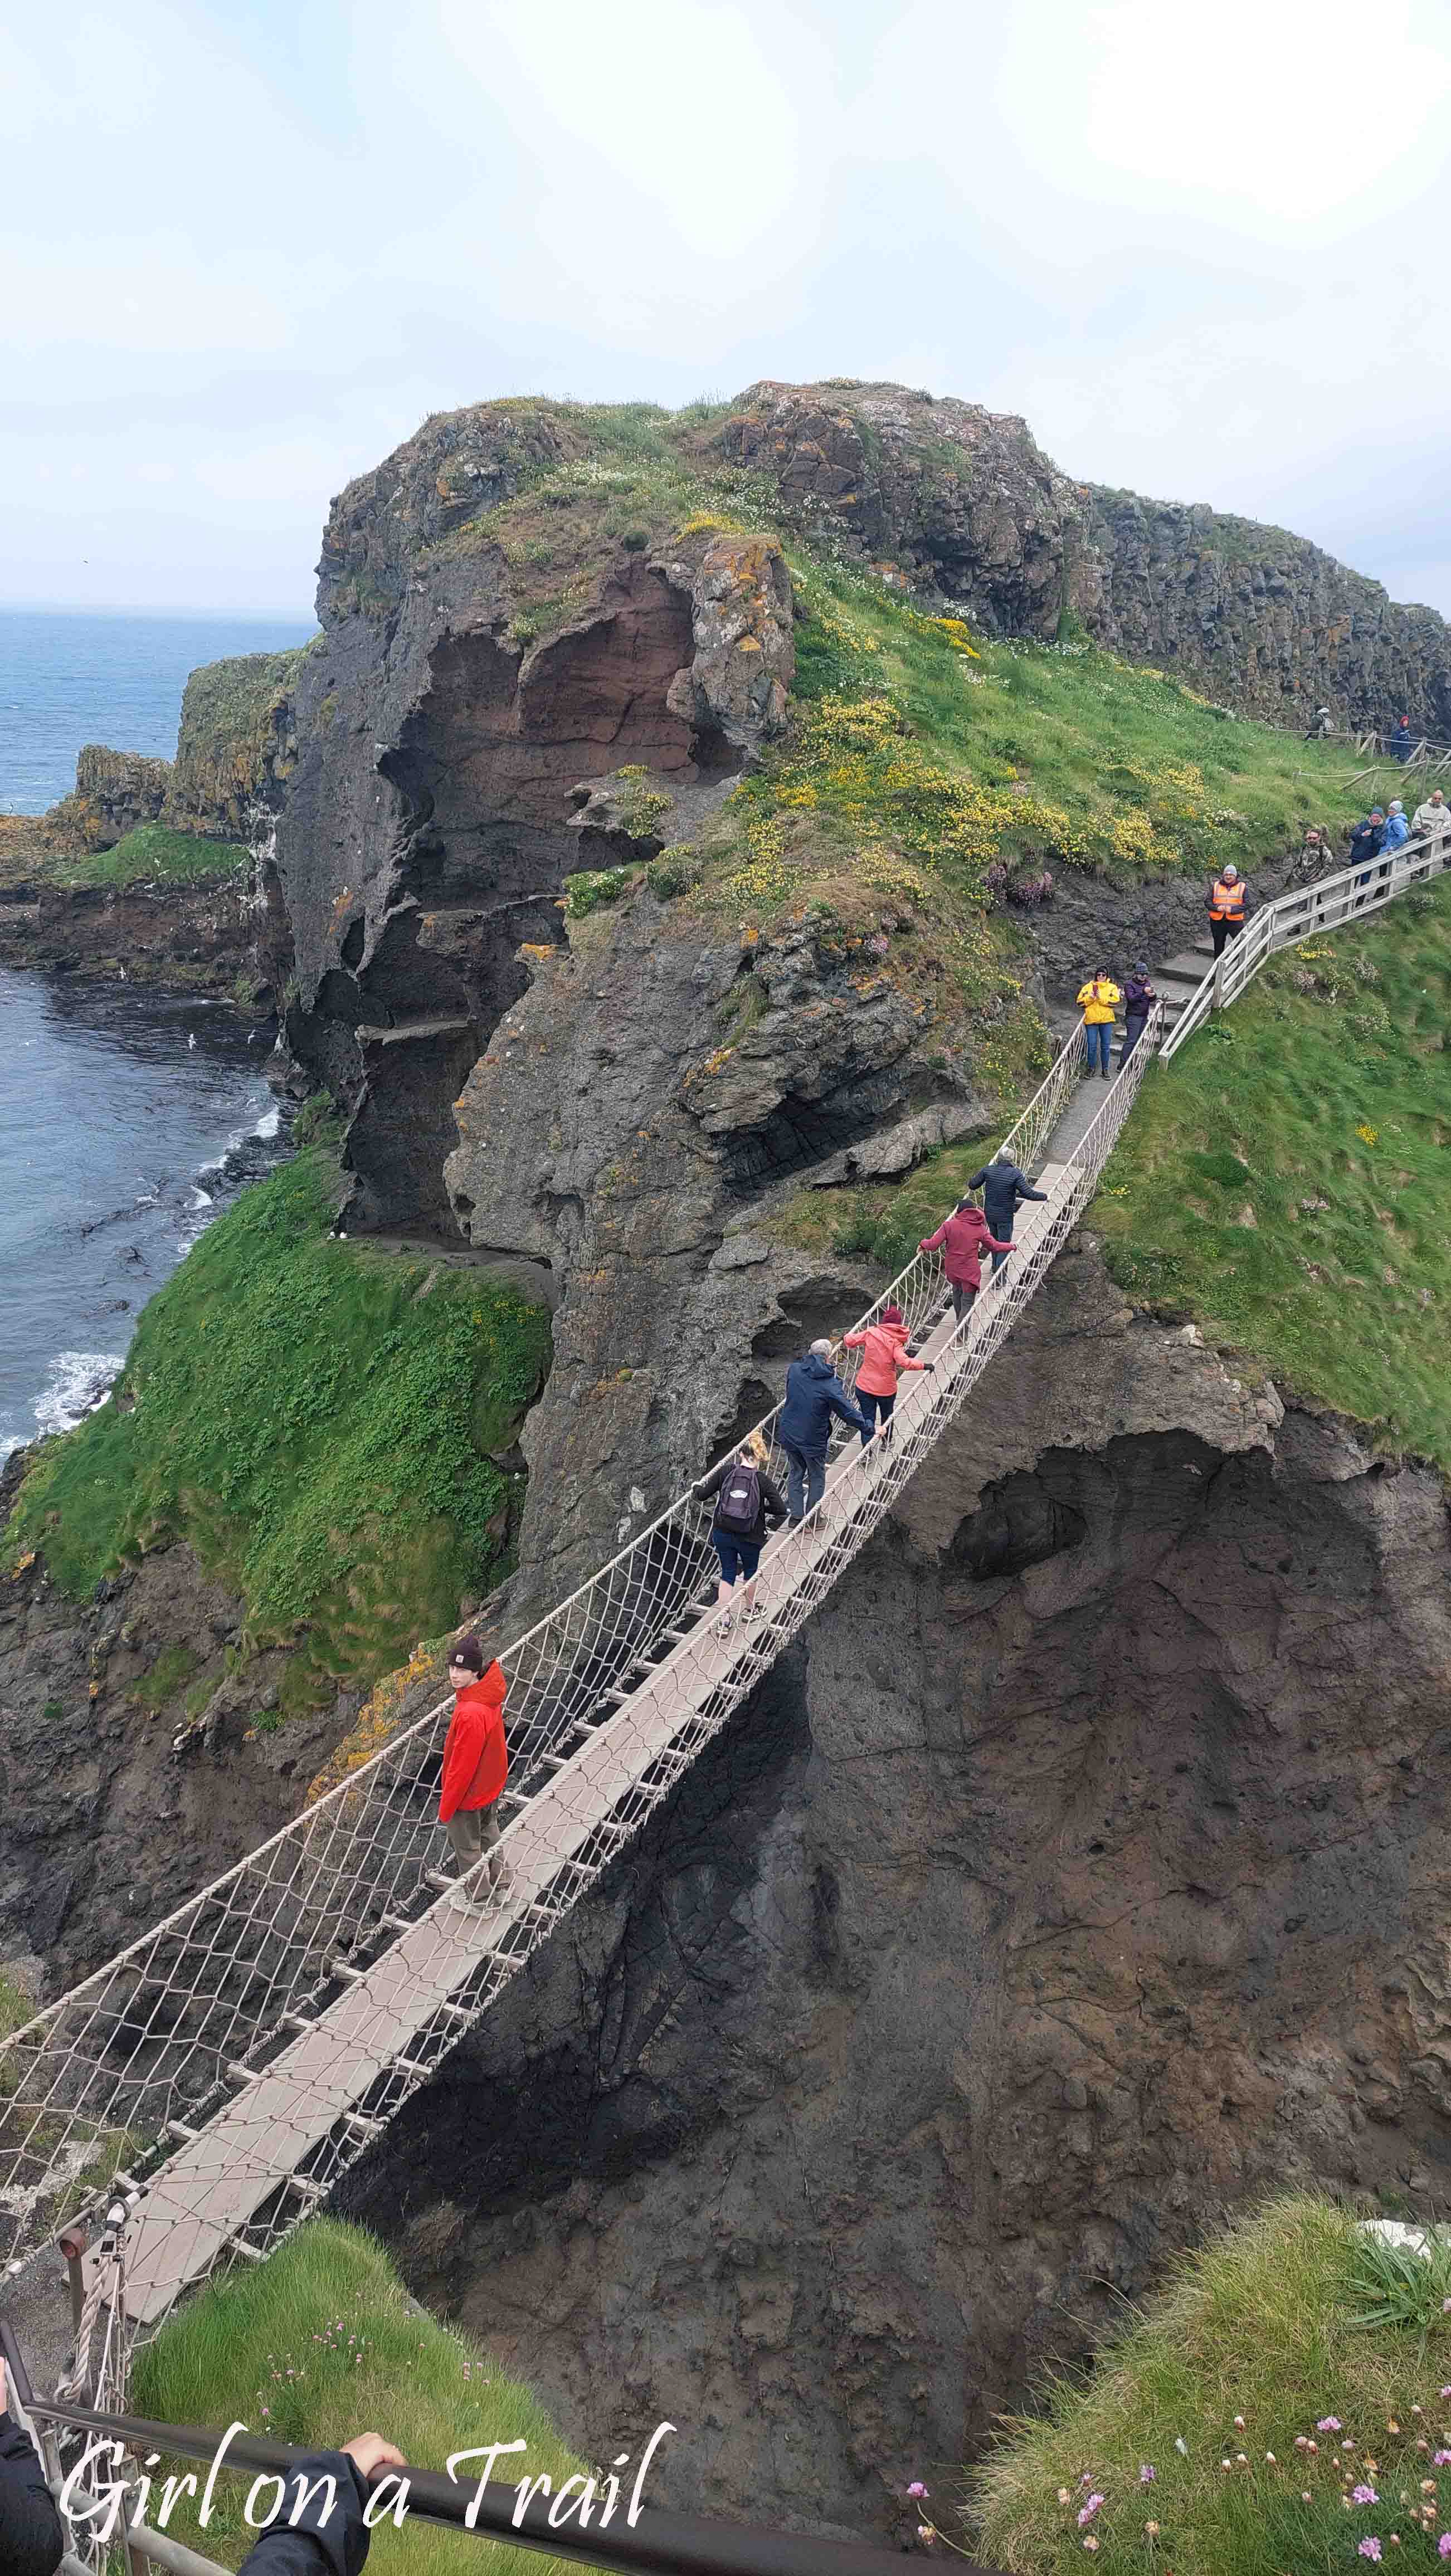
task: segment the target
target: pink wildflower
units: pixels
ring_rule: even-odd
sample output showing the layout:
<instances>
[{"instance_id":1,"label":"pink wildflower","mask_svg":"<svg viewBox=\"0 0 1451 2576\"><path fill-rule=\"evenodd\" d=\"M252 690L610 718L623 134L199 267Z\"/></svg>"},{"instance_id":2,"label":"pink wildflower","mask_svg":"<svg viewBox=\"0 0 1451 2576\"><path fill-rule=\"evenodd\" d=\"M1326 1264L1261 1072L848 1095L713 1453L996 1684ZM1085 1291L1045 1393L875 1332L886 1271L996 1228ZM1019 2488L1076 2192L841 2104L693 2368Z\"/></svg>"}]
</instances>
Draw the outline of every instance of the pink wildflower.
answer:
<instances>
[{"instance_id":1,"label":"pink wildflower","mask_svg":"<svg viewBox=\"0 0 1451 2576\"><path fill-rule=\"evenodd\" d=\"M1352 2490L1352 2501L1361 2505L1373 2504L1379 2501L1377 2493L1368 2483L1359 2483Z\"/></svg>"},{"instance_id":2,"label":"pink wildflower","mask_svg":"<svg viewBox=\"0 0 1451 2576\"><path fill-rule=\"evenodd\" d=\"M1442 2448L1432 2454L1433 2465L1438 2467L1451 2465L1451 2449Z\"/></svg>"},{"instance_id":3,"label":"pink wildflower","mask_svg":"<svg viewBox=\"0 0 1451 2576\"><path fill-rule=\"evenodd\" d=\"M1360 2540L1357 2554L1364 2558L1379 2562L1383 2555L1381 2541L1373 2535Z\"/></svg>"},{"instance_id":4,"label":"pink wildflower","mask_svg":"<svg viewBox=\"0 0 1451 2576\"><path fill-rule=\"evenodd\" d=\"M1318 2421L1316 2429L1320 2432L1337 2432L1342 2430L1341 2420L1330 2414Z\"/></svg>"},{"instance_id":5,"label":"pink wildflower","mask_svg":"<svg viewBox=\"0 0 1451 2576\"><path fill-rule=\"evenodd\" d=\"M1438 2555L1444 2559L1451 2558L1451 2530L1442 2534L1438 2541Z\"/></svg>"},{"instance_id":6,"label":"pink wildflower","mask_svg":"<svg viewBox=\"0 0 1451 2576\"><path fill-rule=\"evenodd\" d=\"M1102 2494L1095 2492L1090 2495L1086 2503L1079 2511L1077 2519L1080 2528L1089 2523L1106 2500Z\"/></svg>"},{"instance_id":7,"label":"pink wildflower","mask_svg":"<svg viewBox=\"0 0 1451 2576\"><path fill-rule=\"evenodd\" d=\"M915 2499L926 2499L929 2492L921 2480L915 2480L906 2487L908 2496Z\"/></svg>"},{"instance_id":8,"label":"pink wildflower","mask_svg":"<svg viewBox=\"0 0 1451 2576\"><path fill-rule=\"evenodd\" d=\"M1139 2477L1139 2484L1146 2486L1155 2481L1156 2471L1152 2464L1144 2463L1140 2466Z\"/></svg>"}]
</instances>

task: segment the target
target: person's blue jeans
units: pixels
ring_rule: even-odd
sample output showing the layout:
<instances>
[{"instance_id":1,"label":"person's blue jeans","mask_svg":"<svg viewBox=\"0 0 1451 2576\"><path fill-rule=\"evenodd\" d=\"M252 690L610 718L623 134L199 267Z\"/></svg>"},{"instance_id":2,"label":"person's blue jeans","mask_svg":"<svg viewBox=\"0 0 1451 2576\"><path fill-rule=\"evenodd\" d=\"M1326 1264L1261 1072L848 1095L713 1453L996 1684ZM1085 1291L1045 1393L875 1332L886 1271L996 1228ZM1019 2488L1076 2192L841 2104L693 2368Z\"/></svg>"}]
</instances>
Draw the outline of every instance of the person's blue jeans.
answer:
<instances>
[{"instance_id":1,"label":"person's blue jeans","mask_svg":"<svg viewBox=\"0 0 1451 2576\"><path fill-rule=\"evenodd\" d=\"M1112 1033L1112 1023L1106 1022L1086 1025L1085 1032L1087 1052L1086 1071L1091 1076L1096 1068L1106 1075L1109 1071Z\"/></svg>"},{"instance_id":2,"label":"person's blue jeans","mask_svg":"<svg viewBox=\"0 0 1451 2576\"><path fill-rule=\"evenodd\" d=\"M1010 1257L1010 1250L994 1251L991 1257L991 1270L994 1277L1005 1266ZM999 1241L1006 1242L1010 1248L1014 1239L1010 1229L1006 1234L998 1236Z\"/></svg>"},{"instance_id":3,"label":"person's blue jeans","mask_svg":"<svg viewBox=\"0 0 1451 2576\"><path fill-rule=\"evenodd\" d=\"M1142 1016L1134 1015L1126 1018L1124 1039L1120 1059L1120 1065L1125 1064L1142 1036L1147 1022L1147 1014Z\"/></svg>"},{"instance_id":4,"label":"person's blue jeans","mask_svg":"<svg viewBox=\"0 0 1451 2576\"><path fill-rule=\"evenodd\" d=\"M855 1392L855 1399L869 1426L861 1435L863 1449L869 1446L878 1423L884 1430L890 1422L896 1399L896 1394L875 1394L858 1387Z\"/></svg>"},{"instance_id":5,"label":"person's blue jeans","mask_svg":"<svg viewBox=\"0 0 1451 2576\"><path fill-rule=\"evenodd\" d=\"M794 1524L822 1498L825 1488L827 1454L825 1448L806 1452L783 1440L780 1444L788 1461L787 1495L789 1516Z\"/></svg>"},{"instance_id":6,"label":"person's blue jeans","mask_svg":"<svg viewBox=\"0 0 1451 2576\"><path fill-rule=\"evenodd\" d=\"M719 1562L721 1579L731 1587L742 1577L749 1582L757 1574L762 1543L735 1536L718 1528L712 1531L712 1540Z\"/></svg>"}]
</instances>

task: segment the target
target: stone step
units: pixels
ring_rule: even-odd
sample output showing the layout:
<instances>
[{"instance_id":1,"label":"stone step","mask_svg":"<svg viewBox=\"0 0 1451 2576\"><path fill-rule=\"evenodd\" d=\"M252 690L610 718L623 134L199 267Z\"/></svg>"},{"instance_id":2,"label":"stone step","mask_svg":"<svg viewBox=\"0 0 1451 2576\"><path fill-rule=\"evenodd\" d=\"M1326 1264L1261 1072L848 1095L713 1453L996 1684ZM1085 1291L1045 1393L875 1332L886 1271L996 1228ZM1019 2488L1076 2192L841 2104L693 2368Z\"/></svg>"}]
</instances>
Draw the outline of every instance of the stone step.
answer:
<instances>
[{"instance_id":1,"label":"stone step","mask_svg":"<svg viewBox=\"0 0 1451 2576\"><path fill-rule=\"evenodd\" d=\"M461 1034L477 1034L475 1023L465 1016L447 1017L432 1017L421 1015L402 1017L390 1027L359 1025L355 1033L359 1044L394 1045L422 1042L442 1036Z\"/></svg>"}]
</instances>

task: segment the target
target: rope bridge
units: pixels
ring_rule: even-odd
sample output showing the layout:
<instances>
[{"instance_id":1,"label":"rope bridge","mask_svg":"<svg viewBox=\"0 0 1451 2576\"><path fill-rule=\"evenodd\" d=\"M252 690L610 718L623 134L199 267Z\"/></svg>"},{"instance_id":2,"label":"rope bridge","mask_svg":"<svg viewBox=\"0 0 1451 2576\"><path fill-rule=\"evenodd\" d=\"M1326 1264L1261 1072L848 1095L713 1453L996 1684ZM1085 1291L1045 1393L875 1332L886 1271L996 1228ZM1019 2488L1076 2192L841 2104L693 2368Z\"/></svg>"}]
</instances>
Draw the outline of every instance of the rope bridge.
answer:
<instances>
[{"instance_id":1,"label":"rope bridge","mask_svg":"<svg viewBox=\"0 0 1451 2576\"><path fill-rule=\"evenodd\" d=\"M1085 1208L1164 1032L1161 1009L1063 1161L1044 1160L1082 1071L1082 1033L1076 1028L1005 1143L1049 1194L1021 1211L1015 1255L959 1325L944 1312L940 1259L918 1253L862 1322L894 1299L935 1370L904 1378L890 1437L841 1447L820 1504L762 1556L759 1623L723 1631L714 1613L716 1565L703 1512L683 1493L591 1580L503 1650L511 1763L493 1886L486 1861L473 1873L480 1901L463 1908L442 1872L436 1793L451 1698L408 1727L347 1780L0 2045L0 2255L15 2273L69 2221L137 2194L130 2216L88 2256L79 2373L102 2315L106 2339L93 2384L124 2393L127 2348L223 2255L259 2259L330 2191L636 1833L793 1638L882 1521L1017 1321ZM1377 864L1372 888L1353 870L1259 914L1175 1028L1173 1044L1287 937L1337 926L1439 871L1451 853L1446 840ZM759 1425L781 1473L774 1412Z\"/></svg>"},{"instance_id":2,"label":"rope bridge","mask_svg":"<svg viewBox=\"0 0 1451 2576\"><path fill-rule=\"evenodd\" d=\"M1014 1258L960 1326L939 1318L945 1289L938 1255L917 1255L863 1321L893 1297L936 1368L904 1379L892 1434L864 1452L854 1434L832 1466L823 1502L765 1551L757 1594L766 1616L724 1635L714 1614L716 1563L703 1510L683 1493L591 1580L503 1650L511 1760L492 1890L482 1863L477 1908L461 1908L442 1872L436 1789L451 1697L413 1724L318 1802L11 2037L0 2050L0 2253L14 2268L78 2214L140 2189L123 2248L125 2326L148 2333L223 2252L260 2256L332 2188L649 1817L789 1643L870 1536L979 1378L1085 1207L1154 1048L1150 1031L1064 1168L1047 1167L1048 1204L1028 1206ZM1082 1069L1076 1029L1006 1142L1022 1164L1038 1163ZM774 1412L760 1426L782 1475Z\"/></svg>"}]
</instances>

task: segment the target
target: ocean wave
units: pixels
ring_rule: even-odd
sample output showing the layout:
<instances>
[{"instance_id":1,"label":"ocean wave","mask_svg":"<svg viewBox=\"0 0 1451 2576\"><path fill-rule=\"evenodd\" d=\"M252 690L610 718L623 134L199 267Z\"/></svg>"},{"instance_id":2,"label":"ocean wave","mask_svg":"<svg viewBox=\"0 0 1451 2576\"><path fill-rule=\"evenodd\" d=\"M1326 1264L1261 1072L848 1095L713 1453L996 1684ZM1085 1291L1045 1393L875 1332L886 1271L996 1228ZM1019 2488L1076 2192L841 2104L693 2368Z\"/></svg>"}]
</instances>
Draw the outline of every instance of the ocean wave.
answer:
<instances>
[{"instance_id":1,"label":"ocean wave","mask_svg":"<svg viewBox=\"0 0 1451 2576\"><path fill-rule=\"evenodd\" d=\"M124 1363L124 1354L62 1351L51 1362L47 1382L33 1407L40 1434L47 1436L71 1430L103 1401Z\"/></svg>"},{"instance_id":2,"label":"ocean wave","mask_svg":"<svg viewBox=\"0 0 1451 2576\"><path fill-rule=\"evenodd\" d=\"M264 1141L271 1141L278 1136L280 1123L280 1108L275 1105L258 1120L252 1132L255 1137Z\"/></svg>"}]
</instances>

